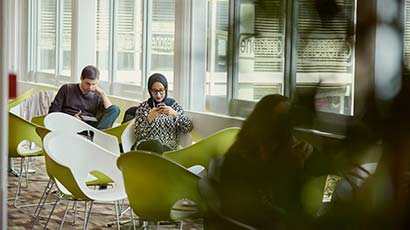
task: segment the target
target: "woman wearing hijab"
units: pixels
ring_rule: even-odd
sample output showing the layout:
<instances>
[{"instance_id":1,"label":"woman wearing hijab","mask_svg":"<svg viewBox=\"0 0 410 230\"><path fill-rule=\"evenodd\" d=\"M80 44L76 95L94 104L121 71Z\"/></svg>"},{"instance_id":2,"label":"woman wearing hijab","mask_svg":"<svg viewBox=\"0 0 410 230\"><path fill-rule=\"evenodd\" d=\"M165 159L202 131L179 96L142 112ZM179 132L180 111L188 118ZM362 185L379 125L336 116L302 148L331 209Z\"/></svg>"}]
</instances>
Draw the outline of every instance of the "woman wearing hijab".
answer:
<instances>
[{"instance_id":1,"label":"woman wearing hijab","mask_svg":"<svg viewBox=\"0 0 410 230\"><path fill-rule=\"evenodd\" d=\"M144 150L160 153L176 149L178 145L179 135L182 133L188 133L192 131L193 125L191 120L186 116L182 107L173 99L167 97L168 83L164 75L156 73L149 77L148 84L148 89L150 97L147 101L142 102L136 109L135 132L136 138L135 149Z\"/></svg>"}]
</instances>

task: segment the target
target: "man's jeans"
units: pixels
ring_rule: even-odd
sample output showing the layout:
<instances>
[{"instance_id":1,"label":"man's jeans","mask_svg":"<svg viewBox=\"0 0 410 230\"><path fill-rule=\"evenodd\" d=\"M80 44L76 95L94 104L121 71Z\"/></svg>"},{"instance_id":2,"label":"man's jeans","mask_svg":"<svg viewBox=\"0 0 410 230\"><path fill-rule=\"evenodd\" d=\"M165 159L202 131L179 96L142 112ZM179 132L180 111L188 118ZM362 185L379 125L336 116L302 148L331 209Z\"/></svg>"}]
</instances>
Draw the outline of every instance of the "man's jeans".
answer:
<instances>
[{"instance_id":1,"label":"man's jeans","mask_svg":"<svg viewBox=\"0 0 410 230\"><path fill-rule=\"evenodd\" d=\"M119 115L120 114L120 110L118 106L116 105L111 105L110 107L106 109L102 117L96 127L97 129L102 130L104 129L111 128L115 121Z\"/></svg>"}]
</instances>

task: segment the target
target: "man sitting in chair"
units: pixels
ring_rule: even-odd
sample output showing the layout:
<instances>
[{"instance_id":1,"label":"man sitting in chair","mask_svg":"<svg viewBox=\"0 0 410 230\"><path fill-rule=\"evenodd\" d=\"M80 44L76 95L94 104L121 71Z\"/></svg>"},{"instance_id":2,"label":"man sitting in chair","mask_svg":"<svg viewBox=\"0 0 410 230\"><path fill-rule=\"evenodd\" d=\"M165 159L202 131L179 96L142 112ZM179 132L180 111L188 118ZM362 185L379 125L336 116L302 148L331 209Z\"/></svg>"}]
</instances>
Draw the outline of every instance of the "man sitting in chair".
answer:
<instances>
[{"instance_id":1,"label":"man sitting in chair","mask_svg":"<svg viewBox=\"0 0 410 230\"><path fill-rule=\"evenodd\" d=\"M98 86L99 74L99 70L90 64L83 69L81 74L80 83L71 83L63 85L59 90L49 109L49 113L56 112L61 112L69 114L83 121L100 130L110 128L119 115L120 111L119 107L112 104L104 91Z\"/></svg>"}]
</instances>

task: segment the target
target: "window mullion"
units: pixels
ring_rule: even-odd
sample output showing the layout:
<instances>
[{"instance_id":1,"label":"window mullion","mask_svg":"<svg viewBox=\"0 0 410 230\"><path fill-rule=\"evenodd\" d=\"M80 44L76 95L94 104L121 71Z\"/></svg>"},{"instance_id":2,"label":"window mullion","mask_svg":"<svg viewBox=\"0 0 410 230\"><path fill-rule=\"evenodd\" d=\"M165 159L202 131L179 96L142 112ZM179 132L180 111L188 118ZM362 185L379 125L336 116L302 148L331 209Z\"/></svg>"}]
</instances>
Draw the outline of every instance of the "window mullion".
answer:
<instances>
[{"instance_id":1,"label":"window mullion","mask_svg":"<svg viewBox=\"0 0 410 230\"><path fill-rule=\"evenodd\" d=\"M286 17L285 42L285 50L284 48L285 53L284 76L284 85L283 90L284 90L283 94L291 98L296 90L296 81L297 61L298 25L298 5L296 0L287 1L286 9L287 9Z\"/></svg>"},{"instance_id":2,"label":"window mullion","mask_svg":"<svg viewBox=\"0 0 410 230\"><path fill-rule=\"evenodd\" d=\"M28 13L29 11L28 20L28 31L29 29L28 38L29 45L28 54L28 72L32 72L36 71L36 63L35 59L36 55L36 49L37 33L34 31L38 31L35 28L37 24L37 15L36 11L37 5L37 1L29 1L28 4Z\"/></svg>"},{"instance_id":3,"label":"window mullion","mask_svg":"<svg viewBox=\"0 0 410 230\"><path fill-rule=\"evenodd\" d=\"M146 97L147 95L146 87L147 83L147 77L151 64L151 52L149 47L153 46L152 45L152 40L150 39L152 34L151 28L149 25L150 19L152 16L152 7L151 0L144 0L143 9L143 25L142 34L143 32L142 41L142 48L143 46L142 55L142 69L141 90L143 91L141 99Z\"/></svg>"},{"instance_id":4,"label":"window mullion","mask_svg":"<svg viewBox=\"0 0 410 230\"><path fill-rule=\"evenodd\" d=\"M60 2L63 0L60 0L56 1L56 47L55 62L56 74L55 72L57 82L59 82L60 74L61 76L62 66L62 44L63 24L62 26L63 20L63 4Z\"/></svg>"},{"instance_id":5,"label":"window mullion","mask_svg":"<svg viewBox=\"0 0 410 230\"><path fill-rule=\"evenodd\" d=\"M38 51L39 48L38 43L40 34L39 31L40 30L39 27L40 22L39 17L40 17L39 13L40 9L39 2L36 1L35 6L34 12L35 22L33 30L35 31L34 33L35 39L33 43L34 49L34 61L33 59L34 65L33 64L34 69L33 69L35 73L38 71L39 67L40 55Z\"/></svg>"},{"instance_id":6,"label":"window mullion","mask_svg":"<svg viewBox=\"0 0 410 230\"><path fill-rule=\"evenodd\" d=\"M227 65L228 63L227 72L227 101L234 99L237 95L238 79L238 66L237 64L239 59L237 49L239 41L239 34L240 22L239 24L240 1L231 0L229 10L229 24L228 45L228 49L227 54L228 58Z\"/></svg>"},{"instance_id":7,"label":"window mullion","mask_svg":"<svg viewBox=\"0 0 410 230\"><path fill-rule=\"evenodd\" d=\"M108 81L111 94L113 93L113 82L114 82L116 78L117 62L117 47L116 42L118 34L117 31L117 21L118 23L117 7L118 1L111 0L110 3L110 14L108 15L111 15L110 20L110 24L109 28L110 32L109 45L109 52L111 53L109 56L109 67L110 65L109 76Z\"/></svg>"}]
</instances>

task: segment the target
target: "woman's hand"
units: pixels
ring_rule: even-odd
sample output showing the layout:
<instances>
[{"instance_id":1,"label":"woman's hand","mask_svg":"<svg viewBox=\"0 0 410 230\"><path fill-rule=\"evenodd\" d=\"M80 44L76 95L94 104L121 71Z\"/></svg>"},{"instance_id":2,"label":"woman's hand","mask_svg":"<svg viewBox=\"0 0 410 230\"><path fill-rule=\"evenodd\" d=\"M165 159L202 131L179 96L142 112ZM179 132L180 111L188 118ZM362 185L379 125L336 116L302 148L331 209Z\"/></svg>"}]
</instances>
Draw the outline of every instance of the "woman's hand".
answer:
<instances>
[{"instance_id":1,"label":"woman's hand","mask_svg":"<svg viewBox=\"0 0 410 230\"><path fill-rule=\"evenodd\" d=\"M162 114L159 107L155 107L151 109L147 117L148 123L150 123L156 118Z\"/></svg>"},{"instance_id":2,"label":"woman's hand","mask_svg":"<svg viewBox=\"0 0 410 230\"><path fill-rule=\"evenodd\" d=\"M148 122L150 123L156 118L162 114L173 117L173 119L176 119L177 115L177 113L172 107L163 105L165 106L156 107L151 109L150 112L147 117Z\"/></svg>"},{"instance_id":3,"label":"woman's hand","mask_svg":"<svg viewBox=\"0 0 410 230\"><path fill-rule=\"evenodd\" d=\"M177 113L172 107L168 106L162 106L158 107L160 111L161 114L163 114L171 116L172 116L175 120L177 116Z\"/></svg>"}]
</instances>

